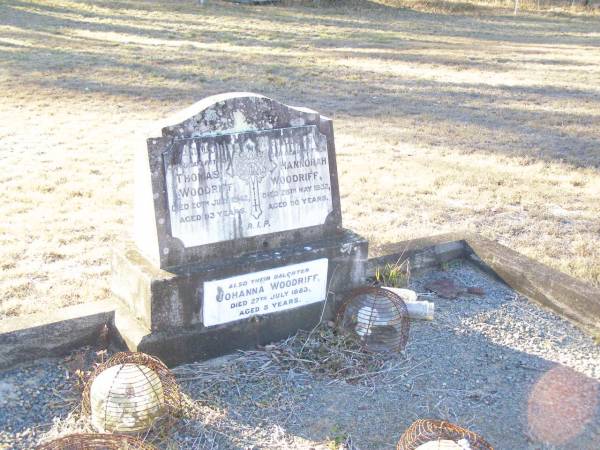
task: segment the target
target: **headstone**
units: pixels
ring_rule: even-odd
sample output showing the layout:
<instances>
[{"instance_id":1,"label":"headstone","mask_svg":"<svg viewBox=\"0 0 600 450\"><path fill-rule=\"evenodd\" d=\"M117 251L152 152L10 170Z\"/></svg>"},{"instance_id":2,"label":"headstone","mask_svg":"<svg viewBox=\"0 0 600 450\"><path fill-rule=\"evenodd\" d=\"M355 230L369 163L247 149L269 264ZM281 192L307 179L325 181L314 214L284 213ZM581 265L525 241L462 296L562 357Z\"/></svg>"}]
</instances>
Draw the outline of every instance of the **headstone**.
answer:
<instances>
[{"instance_id":1,"label":"headstone","mask_svg":"<svg viewBox=\"0 0 600 450\"><path fill-rule=\"evenodd\" d=\"M368 242L342 227L332 121L309 109L289 107L266 97L249 93L231 93L206 98L163 123L148 139L136 158L136 183L134 245L116 252L113 259L113 291L127 305L116 322L123 338L130 348L157 354L172 363L212 356L242 347L250 347L284 337L300 328L311 328L322 317L330 317L345 292L363 283Z\"/></svg>"}]
</instances>

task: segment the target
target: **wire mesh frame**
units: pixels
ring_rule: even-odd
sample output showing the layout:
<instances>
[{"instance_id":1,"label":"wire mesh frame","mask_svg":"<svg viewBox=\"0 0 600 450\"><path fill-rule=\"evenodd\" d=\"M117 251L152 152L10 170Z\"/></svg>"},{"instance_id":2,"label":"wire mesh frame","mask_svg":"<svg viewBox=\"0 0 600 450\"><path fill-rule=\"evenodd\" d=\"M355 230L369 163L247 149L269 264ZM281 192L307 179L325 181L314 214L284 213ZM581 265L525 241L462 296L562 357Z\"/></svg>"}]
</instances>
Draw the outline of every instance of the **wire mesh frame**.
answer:
<instances>
[{"instance_id":1,"label":"wire mesh frame","mask_svg":"<svg viewBox=\"0 0 600 450\"><path fill-rule=\"evenodd\" d=\"M166 425L168 426L179 412L181 407L181 395L174 374L168 369L164 363L157 358L147 354L139 352L119 352L114 355L105 362L97 367L87 381L82 394L82 414L91 418L92 411L91 402L91 387L95 379L103 372L111 367L119 365L130 364L138 365L146 367L156 374L160 382L164 399L165 411L158 421L151 426L154 427ZM146 377L148 387L153 390L157 387ZM105 419L105 421L110 413L107 409Z\"/></svg>"},{"instance_id":2,"label":"wire mesh frame","mask_svg":"<svg viewBox=\"0 0 600 450\"><path fill-rule=\"evenodd\" d=\"M397 450L414 450L425 443L433 441L445 440L458 441L464 439L468 441L469 445L472 450L493 450L493 447L479 435L471 431L446 421L427 419L419 419L412 424L404 433L397 444Z\"/></svg>"},{"instance_id":3,"label":"wire mesh frame","mask_svg":"<svg viewBox=\"0 0 600 450\"><path fill-rule=\"evenodd\" d=\"M376 352L398 352L403 351L408 341L410 324L407 307L402 298L393 292L382 288L369 286L354 289L344 301L337 314L337 326L357 339L364 349Z\"/></svg>"},{"instance_id":4,"label":"wire mesh frame","mask_svg":"<svg viewBox=\"0 0 600 450\"><path fill-rule=\"evenodd\" d=\"M107 434L82 433L70 435L58 438L42 445L38 446L37 450L125 450L158 450L154 446L131 436Z\"/></svg>"}]
</instances>

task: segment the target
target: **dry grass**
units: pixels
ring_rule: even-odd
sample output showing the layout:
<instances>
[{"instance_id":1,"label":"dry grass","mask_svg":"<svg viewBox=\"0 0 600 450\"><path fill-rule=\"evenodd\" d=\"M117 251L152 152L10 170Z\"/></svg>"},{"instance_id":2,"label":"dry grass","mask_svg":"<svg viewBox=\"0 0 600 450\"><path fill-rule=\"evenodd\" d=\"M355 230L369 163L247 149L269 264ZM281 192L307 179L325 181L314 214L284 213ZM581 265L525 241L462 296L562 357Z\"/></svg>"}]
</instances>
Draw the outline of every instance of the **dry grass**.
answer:
<instances>
[{"instance_id":1,"label":"dry grass","mask_svg":"<svg viewBox=\"0 0 600 450\"><path fill-rule=\"evenodd\" d=\"M150 122L210 94L234 90L256 91L291 104L307 105L335 118L344 224L368 237L376 254L397 241L459 229L477 231L574 276L600 285L600 138L600 30L598 18L571 16L513 15L506 9L479 8L474 16L437 15L366 2L344 9L286 6L249 7L213 1L203 7L192 1L144 1L6 0L0 3L0 161L2 165L0 317L109 297L109 252L128 238L132 217L132 155L142 140L138 133Z\"/></svg>"},{"instance_id":2,"label":"dry grass","mask_svg":"<svg viewBox=\"0 0 600 450\"><path fill-rule=\"evenodd\" d=\"M540 12L561 15L572 15L597 16L600 12L600 4L591 0L591 5L585 6L582 0L518 0L517 10L515 13L515 0L371 0L376 3L394 7L407 7L420 11L439 14L482 14L489 13L494 10L504 10L512 12L514 14L521 14L524 12Z\"/></svg>"}]
</instances>

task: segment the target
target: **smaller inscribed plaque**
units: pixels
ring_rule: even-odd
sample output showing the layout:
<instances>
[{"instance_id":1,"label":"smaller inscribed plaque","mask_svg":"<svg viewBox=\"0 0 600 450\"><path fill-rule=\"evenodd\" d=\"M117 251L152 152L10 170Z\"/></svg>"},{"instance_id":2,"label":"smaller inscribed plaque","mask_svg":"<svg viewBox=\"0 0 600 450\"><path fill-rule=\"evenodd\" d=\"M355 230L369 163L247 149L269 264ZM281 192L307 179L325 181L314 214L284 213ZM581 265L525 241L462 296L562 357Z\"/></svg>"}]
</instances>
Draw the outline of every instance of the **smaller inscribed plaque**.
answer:
<instances>
[{"instance_id":1,"label":"smaller inscribed plaque","mask_svg":"<svg viewBox=\"0 0 600 450\"><path fill-rule=\"evenodd\" d=\"M325 300L327 291L328 258L323 258L316 260L262 271L204 283L203 322L205 326L214 326L254 316L287 310Z\"/></svg>"}]
</instances>

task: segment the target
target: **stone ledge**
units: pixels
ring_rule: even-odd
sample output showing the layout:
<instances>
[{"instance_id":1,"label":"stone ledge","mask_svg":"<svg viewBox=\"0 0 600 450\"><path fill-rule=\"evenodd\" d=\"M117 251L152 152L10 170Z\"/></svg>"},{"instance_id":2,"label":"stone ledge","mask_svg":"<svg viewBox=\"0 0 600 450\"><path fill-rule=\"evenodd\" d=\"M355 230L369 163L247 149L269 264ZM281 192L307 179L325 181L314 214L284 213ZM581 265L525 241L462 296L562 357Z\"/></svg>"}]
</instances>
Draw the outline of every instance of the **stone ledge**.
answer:
<instances>
[{"instance_id":1,"label":"stone ledge","mask_svg":"<svg viewBox=\"0 0 600 450\"><path fill-rule=\"evenodd\" d=\"M239 349L251 349L287 338L290 334L290 330L311 329L318 324L323 310L323 303L317 303L296 308L291 315L285 311L254 317L252 319L208 328L198 325L152 332L133 317L125 307L118 307L114 320L114 338L117 343L131 351L145 352L157 356L169 367L183 363L209 359L234 352Z\"/></svg>"},{"instance_id":2,"label":"stone ledge","mask_svg":"<svg viewBox=\"0 0 600 450\"><path fill-rule=\"evenodd\" d=\"M381 257L369 259L367 266L367 276L374 276L375 266L409 259L413 271L438 266L455 258L465 257L485 271L501 280L517 292L545 307L554 311L588 333L600 333L600 289L547 266L503 245L475 233L467 232L456 232L389 244L384 247L391 253Z\"/></svg>"},{"instance_id":3,"label":"stone ledge","mask_svg":"<svg viewBox=\"0 0 600 450\"><path fill-rule=\"evenodd\" d=\"M517 292L566 318L585 331L592 333L600 333L600 289L523 255L503 245L473 233L464 233L464 239L469 260L485 270L490 271Z\"/></svg>"},{"instance_id":4,"label":"stone ledge","mask_svg":"<svg viewBox=\"0 0 600 450\"><path fill-rule=\"evenodd\" d=\"M408 260L410 263L410 270L414 272L438 266L453 259L467 257L465 238L465 233L449 233L434 236L405 241L386 245L385 249L392 252L383 256L369 259L367 263L367 276L370 277L374 276L376 267Z\"/></svg>"},{"instance_id":5,"label":"stone ledge","mask_svg":"<svg viewBox=\"0 0 600 450\"><path fill-rule=\"evenodd\" d=\"M19 363L39 358L61 356L67 354L73 349L86 345L96 345L103 328L113 322L115 308L113 302L108 300L97 302L87 303L25 316L20 316L0 321L0 370Z\"/></svg>"}]
</instances>

